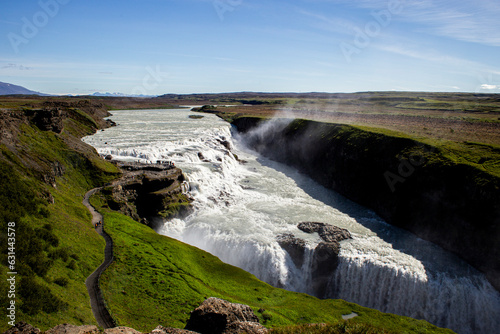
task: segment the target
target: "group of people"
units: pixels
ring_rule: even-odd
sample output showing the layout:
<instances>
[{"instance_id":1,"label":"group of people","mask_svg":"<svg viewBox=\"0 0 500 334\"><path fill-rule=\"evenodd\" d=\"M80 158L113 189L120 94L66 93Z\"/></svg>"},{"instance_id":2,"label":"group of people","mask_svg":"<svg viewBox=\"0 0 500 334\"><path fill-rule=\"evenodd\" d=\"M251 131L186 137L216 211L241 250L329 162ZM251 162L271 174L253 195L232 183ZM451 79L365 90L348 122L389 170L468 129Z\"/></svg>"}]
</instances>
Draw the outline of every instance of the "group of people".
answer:
<instances>
[{"instance_id":1,"label":"group of people","mask_svg":"<svg viewBox=\"0 0 500 334\"><path fill-rule=\"evenodd\" d=\"M99 228L97 227L102 226L102 221L98 221L100 222L95 223L95 228Z\"/></svg>"}]
</instances>

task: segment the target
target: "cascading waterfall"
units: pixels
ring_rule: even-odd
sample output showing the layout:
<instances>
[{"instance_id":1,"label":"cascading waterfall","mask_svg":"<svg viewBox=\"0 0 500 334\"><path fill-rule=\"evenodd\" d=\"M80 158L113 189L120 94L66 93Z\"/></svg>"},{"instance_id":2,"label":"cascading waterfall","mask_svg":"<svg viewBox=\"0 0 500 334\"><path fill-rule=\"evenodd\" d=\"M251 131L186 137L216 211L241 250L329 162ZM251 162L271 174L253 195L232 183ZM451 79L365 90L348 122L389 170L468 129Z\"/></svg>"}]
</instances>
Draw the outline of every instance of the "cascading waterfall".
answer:
<instances>
[{"instance_id":1,"label":"cascading waterfall","mask_svg":"<svg viewBox=\"0 0 500 334\"><path fill-rule=\"evenodd\" d=\"M295 291L311 293L313 249L320 240L318 234L307 234L297 229L296 224L303 221L320 221L348 229L354 238L341 243L339 266L328 283L326 297L340 298L383 311L425 319L439 326L448 327L460 333L497 332L500 309L500 296L481 274L457 258L434 245L386 223L370 211L351 202L328 190L291 168L264 158L245 148L244 143L232 135L230 125L212 115L207 115L202 119L190 119L188 110L147 110L143 111L117 111L112 119L120 125L84 139L104 155L111 154L115 159L148 161L171 160L187 174L191 194L195 199L193 204L196 210L189 217L164 222L158 232L175 238L208 251L226 262L244 269L270 284ZM296 268L290 256L277 244L276 235L290 233L308 242L302 268Z\"/></svg>"}]
</instances>

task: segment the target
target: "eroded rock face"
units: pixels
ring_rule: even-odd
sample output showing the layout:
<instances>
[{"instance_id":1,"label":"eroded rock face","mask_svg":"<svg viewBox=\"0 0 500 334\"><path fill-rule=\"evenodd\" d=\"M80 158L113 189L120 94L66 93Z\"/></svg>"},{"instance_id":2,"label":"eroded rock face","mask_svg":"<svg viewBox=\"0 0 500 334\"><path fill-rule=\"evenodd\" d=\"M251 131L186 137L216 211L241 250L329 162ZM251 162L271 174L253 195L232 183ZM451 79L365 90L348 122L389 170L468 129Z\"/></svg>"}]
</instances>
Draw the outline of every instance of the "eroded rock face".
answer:
<instances>
[{"instance_id":1,"label":"eroded rock face","mask_svg":"<svg viewBox=\"0 0 500 334\"><path fill-rule=\"evenodd\" d=\"M289 254L297 268L301 268L303 264L304 260L305 250L306 246L306 242L302 239L296 237L292 234L286 233L288 234L282 234L277 236L277 240L280 246Z\"/></svg>"},{"instance_id":2,"label":"eroded rock face","mask_svg":"<svg viewBox=\"0 0 500 334\"><path fill-rule=\"evenodd\" d=\"M342 240L352 239L350 232L346 229L341 228L333 225L319 222L301 222L297 227L301 230L307 233L312 233L317 232L322 240L315 248L313 256L311 272L313 277L313 288L315 295L321 298L325 296L327 284L337 267L339 261L338 256L341 248L340 243Z\"/></svg>"},{"instance_id":3,"label":"eroded rock face","mask_svg":"<svg viewBox=\"0 0 500 334\"><path fill-rule=\"evenodd\" d=\"M331 277L334 273L338 266L339 261L338 257L340 250L340 244L337 242L321 242L315 248L312 262L313 266L311 271L313 279L312 282L314 294L321 299L325 297L327 285Z\"/></svg>"},{"instance_id":4,"label":"eroded rock face","mask_svg":"<svg viewBox=\"0 0 500 334\"><path fill-rule=\"evenodd\" d=\"M313 251L310 270L312 277L312 289L315 296L322 298L325 296L326 288L329 280L338 266L338 256L341 248L340 241L352 239L350 232L348 230L329 224L318 222L303 222L296 225L299 229L307 233L318 233L320 237L323 241L318 244ZM277 236L277 240L280 245L291 257L296 267L300 269L304 265L306 250L307 246L305 240L296 237L292 234L282 234Z\"/></svg>"},{"instance_id":5,"label":"eroded rock face","mask_svg":"<svg viewBox=\"0 0 500 334\"><path fill-rule=\"evenodd\" d=\"M121 179L102 191L108 196L108 206L113 210L119 211L127 215L133 219L144 223L155 229L154 221L157 217L162 216L166 218L181 217L188 215L191 211L189 204L191 199L183 195L182 183L185 179L181 170L167 163L152 164L126 163L117 163L124 173ZM170 207L175 207L177 203L184 204L177 207L177 211L168 215Z\"/></svg>"},{"instance_id":6,"label":"eroded rock face","mask_svg":"<svg viewBox=\"0 0 500 334\"><path fill-rule=\"evenodd\" d=\"M63 121L65 113L58 108L47 108L43 110L38 110L34 112L34 116L33 120L37 127L44 131L52 131L56 133L61 133L63 129Z\"/></svg>"},{"instance_id":7,"label":"eroded rock face","mask_svg":"<svg viewBox=\"0 0 500 334\"><path fill-rule=\"evenodd\" d=\"M251 333L266 333L267 331L263 326L259 324L259 319L248 305L236 304L220 299L211 297L207 299L197 308L192 312L185 329L205 334L221 334L240 333L244 332Z\"/></svg>"}]
</instances>

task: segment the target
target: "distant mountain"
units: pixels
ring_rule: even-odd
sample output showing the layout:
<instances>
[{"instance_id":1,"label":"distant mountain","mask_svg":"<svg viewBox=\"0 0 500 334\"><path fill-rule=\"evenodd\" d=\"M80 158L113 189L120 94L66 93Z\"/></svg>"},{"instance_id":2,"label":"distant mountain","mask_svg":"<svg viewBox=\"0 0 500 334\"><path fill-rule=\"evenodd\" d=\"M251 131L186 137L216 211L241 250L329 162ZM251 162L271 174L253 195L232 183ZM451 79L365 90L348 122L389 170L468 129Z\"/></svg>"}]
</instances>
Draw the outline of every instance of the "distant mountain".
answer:
<instances>
[{"instance_id":1,"label":"distant mountain","mask_svg":"<svg viewBox=\"0 0 500 334\"><path fill-rule=\"evenodd\" d=\"M116 93L111 93L107 92L105 93L97 92L96 92L91 95L91 96L108 97L155 97L158 95L133 95L120 93L114 92Z\"/></svg>"},{"instance_id":2,"label":"distant mountain","mask_svg":"<svg viewBox=\"0 0 500 334\"><path fill-rule=\"evenodd\" d=\"M33 91L21 86L15 85L8 83L0 82L0 95L32 95L49 96L49 94L44 94L39 92Z\"/></svg>"}]
</instances>

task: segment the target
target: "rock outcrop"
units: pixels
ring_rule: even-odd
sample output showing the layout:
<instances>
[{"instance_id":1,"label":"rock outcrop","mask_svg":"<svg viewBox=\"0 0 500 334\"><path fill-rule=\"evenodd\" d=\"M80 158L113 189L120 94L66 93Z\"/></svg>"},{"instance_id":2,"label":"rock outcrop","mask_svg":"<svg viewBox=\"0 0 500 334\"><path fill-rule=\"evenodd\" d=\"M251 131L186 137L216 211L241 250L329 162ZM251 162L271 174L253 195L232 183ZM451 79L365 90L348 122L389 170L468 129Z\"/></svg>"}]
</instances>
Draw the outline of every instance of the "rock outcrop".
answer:
<instances>
[{"instance_id":1,"label":"rock outcrop","mask_svg":"<svg viewBox=\"0 0 500 334\"><path fill-rule=\"evenodd\" d=\"M338 242L349 239L353 239L350 233L347 229L340 228L336 226L319 222L301 222L296 226L301 230L307 233L312 233L317 232L323 241L331 243Z\"/></svg>"},{"instance_id":2,"label":"rock outcrop","mask_svg":"<svg viewBox=\"0 0 500 334\"><path fill-rule=\"evenodd\" d=\"M329 224L318 222L303 222L296 225L299 229L307 233L317 233L323 241L314 248L309 270L312 276L312 288L314 295L320 298L325 297L326 288L329 280L338 266L338 257L340 250L340 242L352 238L348 230ZM292 234L286 233L277 236L277 240L280 245L289 255L297 268L302 268L305 258L307 245L305 240L298 238Z\"/></svg>"},{"instance_id":3,"label":"rock outcrop","mask_svg":"<svg viewBox=\"0 0 500 334\"><path fill-rule=\"evenodd\" d=\"M113 184L105 188L103 192L106 196L108 205L111 209L119 211L129 216L135 220L143 222L155 229L153 221L157 217L171 218L175 216L183 216L190 213L190 198L183 194L182 188L182 184L185 180L181 170L167 163L150 165L135 163L117 163L123 172L122 178Z\"/></svg>"},{"instance_id":4,"label":"rock outcrop","mask_svg":"<svg viewBox=\"0 0 500 334\"><path fill-rule=\"evenodd\" d=\"M223 334L241 333L256 334L267 333L267 329L259 324L259 320L250 307L246 305L230 303L224 300L212 297L207 299L197 308L192 312L185 329L205 334Z\"/></svg>"},{"instance_id":5,"label":"rock outcrop","mask_svg":"<svg viewBox=\"0 0 500 334\"><path fill-rule=\"evenodd\" d=\"M44 131L51 131L57 133L61 133L63 129L63 121L64 117L66 117L65 113L61 109L56 107L57 108L48 108L41 110L35 110L30 112L33 113L33 121L38 128Z\"/></svg>"},{"instance_id":6,"label":"rock outcrop","mask_svg":"<svg viewBox=\"0 0 500 334\"><path fill-rule=\"evenodd\" d=\"M276 237L277 241L282 248L289 254L297 268L301 268L304 262L304 258L305 254L306 244L305 240L295 237L293 234L287 233L285 234L281 234Z\"/></svg>"}]
</instances>

